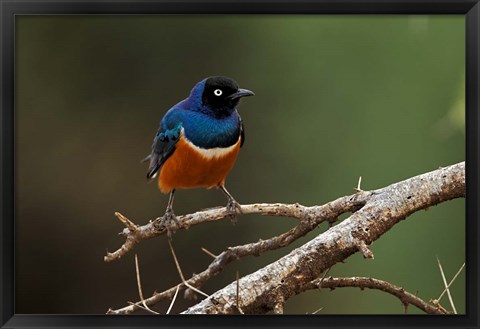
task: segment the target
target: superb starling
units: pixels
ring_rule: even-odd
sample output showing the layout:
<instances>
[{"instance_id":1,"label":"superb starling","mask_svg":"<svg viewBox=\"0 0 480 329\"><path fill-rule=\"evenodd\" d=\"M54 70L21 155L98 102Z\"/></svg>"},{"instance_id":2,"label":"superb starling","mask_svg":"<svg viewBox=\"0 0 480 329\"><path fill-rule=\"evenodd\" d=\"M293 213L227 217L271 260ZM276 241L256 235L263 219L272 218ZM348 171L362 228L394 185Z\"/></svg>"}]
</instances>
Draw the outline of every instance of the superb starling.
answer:
<instances>
[{"instance_id":1,"label":"superb starling","mask_svg":"<svg viewBox=\"0 0 480 329\"><path fill-rule=\"evenodd\" d=\"M163 117L153 142L151 154L144 159L150 161L146 179L151 180L158 174L158 186L162 193L170 193L164 220L177 220L172 209L175 189L202 187L210 189L214 187L218 188L228 197L227 210L234 222L237 209L240 213L242 209L225 187L225 179L236 161L239 151L245 140L245 133L243 124L237 108L241 97L255 95L252 91L239 88L238 84L231 78L219 76L207 78L196 84L187 98L172 107Z\"/></svg>"}]
</instances>

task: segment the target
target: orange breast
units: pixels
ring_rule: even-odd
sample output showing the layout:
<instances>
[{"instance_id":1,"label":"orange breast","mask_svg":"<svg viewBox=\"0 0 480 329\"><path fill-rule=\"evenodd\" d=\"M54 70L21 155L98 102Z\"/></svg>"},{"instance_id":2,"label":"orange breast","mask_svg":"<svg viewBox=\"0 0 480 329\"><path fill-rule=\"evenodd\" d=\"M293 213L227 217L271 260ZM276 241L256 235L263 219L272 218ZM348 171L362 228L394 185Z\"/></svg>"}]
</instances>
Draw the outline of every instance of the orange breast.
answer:
<instances>
[{"instance_id":1,"label":"orange breast","mask_svg":"<svg viewBox=\"0 0 480 329\"><path fill-rule=\"evenodd\" d=\"M160 190L164 193L169 193L172 189L202 187L211 188L219 185L223 185L228 174L232 169L238 155L240 148L241 139L239 139L235 145L227 150L223 149L209 150L203 150L195 147L182 135L176 145L175 151L166 161L162 167L159 176L158 185Z\"/></svg>"}]
</instances>

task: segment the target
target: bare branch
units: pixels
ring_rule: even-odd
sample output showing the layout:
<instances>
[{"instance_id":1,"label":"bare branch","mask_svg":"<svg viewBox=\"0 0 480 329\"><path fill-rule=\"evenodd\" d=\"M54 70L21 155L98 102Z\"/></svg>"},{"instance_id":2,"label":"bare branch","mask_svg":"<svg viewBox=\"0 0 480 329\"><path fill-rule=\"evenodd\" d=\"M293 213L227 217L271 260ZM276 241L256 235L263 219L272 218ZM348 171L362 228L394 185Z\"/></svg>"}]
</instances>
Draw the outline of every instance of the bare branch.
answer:
<instances>
[{"instance_id":1,"label":"bare branch","mask_svg":"<svg viewBox=\"0 0 480 329\"><path fill-rule=\"evenodd\" d=\"M458 164L415 177L379 190L368 192L361 191L350 196L343 197L322 206L305 207L300 205L270 204L258 204L241 206L245 213L258 213L299 218L300 222L296 227L281 235L267 240L229 248L216 257L206 270L186 281L191 285L199 287L210 278L221 272L225 266L236 259L249 255L257 255L265 251L283 247L307 233L325 220L333 224L342 213L349 212L354 214L338 225L274 263L242 279L242 283L239 288L239 296L244 313L263 313L269 309L273 310L279 290L285 300L302 291L301 287L317 277L322 272L361 249L363 243L369 245L398 222L414 212L453 198L465 197L465 166L463 162ZM186 311L186 313L232 313L236 311L237 281L228 286ZM183 216L182 220L190 225L222 218L226 215L224 207ZM176 290L176 286L160 293L156 293L145 301L149 306L163 300L172 297ZM133 306L128 306L118 310L109 309L108 314L129 314L137 309ZM137 228L137 233L142 231L152 233L151 228L148 224ZM124 230L128 242L139 237ZM120 257L132 249L124 245L120 250ZM162 230L147 238L163 234ZM364 255L370 255L364 249Z\"/></svg>"},{"instance_id":2,"label":"bare branch","mask_svg":"<svg viewBox=\"0 0 480 329\"><path fill-rule=\"evenodd\" d=\"M362 289L366 288L371 289L375 289L383 291L397 297L404 306L410 304L415 306L426 313L431 314L446 314L443 310L435 306L424 301L418 297L406 291L402 288L385 281L366 277L360 277L338 278L329 277L322 279L317 279L304 286L304 290L320 288L326 288L357 287Z\"/></svg>"},{"instance_id":3,"label":"bare branch","mask_svg":"<svg viewBox=\"0 0 480 329\"><path fill-rule=\"evenodd\" d=\"M247 314L263 313L274 308L280 294L287 300L294 295L303 291L306 284L315 279L324 271L335 264L342 261L358 251L358 241L364 241L367 246L379 238L396 224L418 210L424 209L445 201L465 196L465 162L426 173L369 193L366 204L360 209L342 222L276 261L253 273L242 278L240 286L240 296L243 311ZM236 288L236 281L229 285L185 311L184 314L227 314L235 312Z\"/></svg>"},{"instance_id":4,"label":"bare branch","mask_svg":"<svg viewBox=\"0 0 480 329\"><path fill-rule=\"evenodd\" d=\"M316 228L320 224L326 221L330 223L335 222L340 215L346 212L353 212L358 210L366 201L372 192L366 192L362 191L349 196L345 196L321 206L304 207L298 204L291 205L279 204L281 213L295 215L298 217L303 216L303 218L297 226L282 234L269 239L243 245L228 248L215 258L208 268L185 282L192 286L199 287L211 278L221 273L228 264L240 258L252 255L259 255L264 252L284 247ZM144 301L149 305L153 305L161 301L172 297L175 290L175 286L163 292L157 293ZM127 306L117 310L109 309L106 314L128 314L134 312L135 308L131 306ZM256 204L261 206L260 211L268 211L263 214L278 215L279 217L280 212L275 212L269 207L265 207L265 204ZM246 206L242 206L242 211ZM289 208L289 212L285 211ZM144 230L141 226L140 230Z\"/></svg>"},{"instance_id":5,"label":"bare branch","mask_svg":"<svg viewBox=\"0 0 480 329\"><path fill-rule=\"evenodd\" d=\"M309 221L316 219L315 223L310 223L315 227L320 223L324 221L334 222L338 216L345 212L352 211L362 206L370 193L365 192L361 192L351 196L342 197L323 206L316 206L308 207L298 204L284 204L280 203L270 204L262 203L256 204L242 205L242 215L253 214L259 214L271 216L290 217L303 220L302 226L309 226ZM143 226L138 226L134 224L127 218L120 213L116 213L118 218L123 218L122 223L129 223L127 227L120 234L126 237L126 240L122 247L115 252L109 253L103 258L105 262L117 260L133 249L136 244L143 240L153 238L166 233L166 228L159 217ZM219 220L230 216L225 207L214 208L182 216L177 216L178 226L169 228L173 232L180 229L188 229L190 226L212 221ZM135 230L131 231L130 227L135 227Z\"/></svg>"}]
</instances>

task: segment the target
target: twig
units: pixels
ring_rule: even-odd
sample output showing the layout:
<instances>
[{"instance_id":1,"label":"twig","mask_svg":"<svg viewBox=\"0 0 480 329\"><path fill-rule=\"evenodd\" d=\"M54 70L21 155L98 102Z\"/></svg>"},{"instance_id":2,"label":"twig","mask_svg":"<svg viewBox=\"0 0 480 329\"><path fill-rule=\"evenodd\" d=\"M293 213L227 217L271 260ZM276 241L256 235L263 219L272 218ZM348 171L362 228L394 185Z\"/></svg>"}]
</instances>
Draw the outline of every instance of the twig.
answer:
<instances>
[{"instance_id":1,"label":"twig","mask_svg":"<svg viewBox=\"0 0 480 329\"><path fill-rule=\"evenodd\" d=\"M116 212L114 214L127 228L131 233L135 233L137 230L137 225L132 222L126 217L121 214L122 213Z\"/></svg>"},{"instance_id":2,"label":"twig","mask_svg":"<svg viewBox=\"0 0 480 329\"><path fill-rule=\"evenodd\" d=\"M372 251L370 250L364 240L356 240L356 242L355 243L358 249L362 254L364 258L369 259L374 259L374 255Z\"/></svg>"},{"instance_id":3,"label":"twig","mask_svg":"<svg viewBox=\"0 0 480 329\"><path fill-rule=\"evenodd\" d=\"M457 313L449 288L444 272L438 256L436 257L437 261L440 271L445 288L446 289L450 304L455 315Z\"/></svg>"},{"instance_id":4,"label":"twig","mask_svg":"<svg viewBox=\"0 0 480 329\"><path fill-rule=\"evenodd\" d=\"M415 306L428 314L446 314L443 311L435 307L435 306L424 301L418 297L406 291L402 288L385 281L367 277L356 277L338 278L328 277L323 280L319 279L313 281L304 287L305 289L326 288L357 287L361 289L367 288L380 290L399 298L403 305L407 305L410 304Z\"/></svg>"}]
</instances>

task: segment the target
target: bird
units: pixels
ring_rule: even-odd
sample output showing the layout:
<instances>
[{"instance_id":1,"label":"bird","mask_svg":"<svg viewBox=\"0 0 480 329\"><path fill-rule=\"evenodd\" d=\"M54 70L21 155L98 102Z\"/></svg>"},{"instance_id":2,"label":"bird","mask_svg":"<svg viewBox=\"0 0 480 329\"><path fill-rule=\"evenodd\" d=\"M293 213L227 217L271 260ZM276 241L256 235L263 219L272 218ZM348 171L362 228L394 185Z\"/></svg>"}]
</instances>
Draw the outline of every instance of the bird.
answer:
<instances>
[{"instance_id":1,"label":"bird","mask_svg":"<svg viewBox=\"0 0 480 329\"><path fill-rule=\"evenodd\" d=\"M150 161L146 177L149 182L158 177L158 189L165 194L170 194L165 214L162 219L170 223L179 223L173 210L174 193L178 189L201 188L219 188L227 198L226 210L234 224L237 212L241 213L241 206L228 191L225 187L225 181L235 162L241 148L245 141L245 131L243 122L237 110L238 105L241 98L255 95L251 90L240 88L237 82L231 78L223 76L212 76L202 80L195 85L187 98L181 101L169 109L161 119L160 126L154 138L151 152L143 161Z\"/></svg>"}]
</instances>

